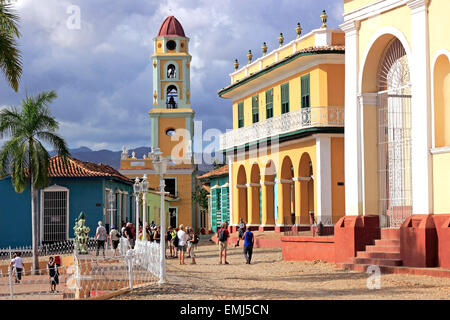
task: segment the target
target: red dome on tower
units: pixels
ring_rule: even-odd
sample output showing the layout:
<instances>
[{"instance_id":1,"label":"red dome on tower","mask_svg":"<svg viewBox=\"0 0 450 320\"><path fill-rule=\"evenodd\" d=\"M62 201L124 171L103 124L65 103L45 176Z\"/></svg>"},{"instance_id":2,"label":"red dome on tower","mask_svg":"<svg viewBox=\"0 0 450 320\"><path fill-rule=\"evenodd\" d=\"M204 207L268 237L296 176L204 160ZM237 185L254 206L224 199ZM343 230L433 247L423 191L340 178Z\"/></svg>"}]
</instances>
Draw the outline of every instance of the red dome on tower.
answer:
<instances>
[{"instance_id":1,"label":"red dome on tower","mask_svg":"<svg viewBox=\"0 0 450 320\"><path fill-rule=\"evenodd\" d=\"M165 19L160 28L157 37L166 36L174 36L185 37L185 34L183 28L178 20L173 16L170 16Z\"/></svg>"}]
</instances>

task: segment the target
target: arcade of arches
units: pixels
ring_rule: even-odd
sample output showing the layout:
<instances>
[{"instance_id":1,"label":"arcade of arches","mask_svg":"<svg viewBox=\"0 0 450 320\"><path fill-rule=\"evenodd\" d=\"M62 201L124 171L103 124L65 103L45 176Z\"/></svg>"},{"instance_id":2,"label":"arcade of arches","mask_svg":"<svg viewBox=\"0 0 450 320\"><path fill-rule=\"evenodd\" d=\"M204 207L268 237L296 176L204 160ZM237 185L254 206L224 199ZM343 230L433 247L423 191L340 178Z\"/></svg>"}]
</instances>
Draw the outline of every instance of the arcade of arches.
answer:
<instances>
[{"instance_id":1,"label":"arcade of arches","mask_svg":"<svg viewBox=\"0 0 450 320\"><path fill-rule=\"evenodd\" d=\"M342 137L329 137L319 136L313 137L306 141L302 140L286 145L281 144L278 151L265 155L260 154L266 150L252 151L235 155L232 162L233 208L231 225L238 225L239 218L243 218L247 225L264 230L274 230L281 231L286 224L310 225L310 216L313 212L315 222L321 221L325 225L333 224L345 214L344 199L344 174L343 141ZM331 171L330 175L325 173Z\"/></svg>"}]
</instances>

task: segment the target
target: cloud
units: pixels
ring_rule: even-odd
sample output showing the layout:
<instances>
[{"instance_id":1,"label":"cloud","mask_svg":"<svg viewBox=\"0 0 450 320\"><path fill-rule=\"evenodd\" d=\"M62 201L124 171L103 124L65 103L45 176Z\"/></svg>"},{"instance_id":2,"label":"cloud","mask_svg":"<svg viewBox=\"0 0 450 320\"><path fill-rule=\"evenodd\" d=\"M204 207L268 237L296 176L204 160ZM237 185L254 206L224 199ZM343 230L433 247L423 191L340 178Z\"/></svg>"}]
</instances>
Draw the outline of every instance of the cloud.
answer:
<instances>
[{"instance_id":1,"label":"cloud","mask_svg":"<svg viewBox=\"0 0 450 320\"><path fill-rule=\"evenodd\" d=\"M233 62L236 57L242 66L246 61L246 54L250 48L257 59L261 54L261 45L265 40L270 50L278 46L278 34L282 31L287 42L293 39L297 22L301 22L304 33L321 26L320 16L324 8L329 12L328 26L335 27L342 21L342 1L330 0L295 0L274 1L248 0L244 1L234 0L211 1L207 0L128 1L118 0L48 0L42 1L18 0L17 5L21 19L20 26L21 33L20 46L23 56L24 70L19 93L13 93L4 80L0 81L0 105L20 105L20 99L27 94L36 94L43 90L57 90L58 98L50 108L60 124L60 133L72 148L86 145L94 149L98 147L120 150L123 145L130 147L148 146L150 142L150 129L148 113L151 107L153 87L150 57L153 52L153 40L163 20L170 15L177 16L190 40L191 68L191 101L197 120L203 121L203 129L216 128L223 132L232 126L231 101L217 97L217 90L229 84L229 75L233 70ZM68 29L68 22L74 15L69 6L78 6L80 10L80 29Z\"/></svg>"}]
</instances>

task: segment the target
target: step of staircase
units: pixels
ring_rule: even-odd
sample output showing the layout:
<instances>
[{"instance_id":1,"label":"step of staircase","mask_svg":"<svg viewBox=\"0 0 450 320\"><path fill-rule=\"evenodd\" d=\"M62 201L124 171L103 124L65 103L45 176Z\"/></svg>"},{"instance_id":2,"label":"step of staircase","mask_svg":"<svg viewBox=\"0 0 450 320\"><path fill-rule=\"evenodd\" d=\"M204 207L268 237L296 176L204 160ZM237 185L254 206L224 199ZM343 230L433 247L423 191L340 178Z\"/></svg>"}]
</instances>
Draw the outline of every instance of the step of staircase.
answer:
<instances>
[{"instance_id":1,"label":"step of staircase","mask_svg":"<svg viewBox=\"0 0 450 320\"><path fill-rule=\"evenodd\" d=\"M383 246L381 247L390 246L400 246L400 240L394 239L376 239L375 242L375 246Z\"/></svg>"},{"instance_id":2,"label":"step of staircase","mask_svg":"<svg viewBox=\"0 0 450 320\"><path fill-rule=\"evenodd\" d=\"M421 275L437 277L450 278L450 269L434 268L419 268L415 267L395 266L387 266L381 265L379 266L381 274L398 274ZM366 264L340 263L335 266L340 269L357 272L366 273L367 269L370 265Z\"/></svg>"},{"instance_id":3,"label":"step of staircase","mask_svg":"<svg viewBox=\"0 0 450 320\"><path fill-rule=\"evenodd\" d=\"M374 252L363 251L359 251L358 253L357 251L357 258L363 258L382 259L396 259L400 260L400 253L398 252L381 252L383 251L378 252L374 251Z\"/></svg>"},{"instance_id":4,"label":"step of staircase","mask_svg":"<svg viewBox=\"0 0 450 320\"><path fill-rule=\"evenodd\" d=\"M387 246L371 245L367 245L366 247L366 251L369 252L378 252L395 253L400 253L400 246Z\"/></svg>"},{"instance_id":5,"label":"step of staircase","mask_svg":"<svg viewBox=\"0 0 450 320\"><path fill-rule=\"evenodd\" d=\"M395 266L399 266L403 264L401 259L389 259L369 258L361 258L357 257L352 259L354 264L373 265Z\"/></svg>"}]
</instances>

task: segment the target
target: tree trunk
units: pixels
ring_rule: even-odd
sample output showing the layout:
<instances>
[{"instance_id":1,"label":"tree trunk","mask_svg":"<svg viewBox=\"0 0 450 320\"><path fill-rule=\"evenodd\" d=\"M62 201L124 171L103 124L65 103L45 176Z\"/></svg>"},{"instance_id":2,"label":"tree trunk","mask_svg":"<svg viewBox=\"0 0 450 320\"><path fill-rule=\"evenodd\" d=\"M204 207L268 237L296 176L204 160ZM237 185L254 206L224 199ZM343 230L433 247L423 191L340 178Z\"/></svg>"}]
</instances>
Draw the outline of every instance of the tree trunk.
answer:
<instances>
[{"instance_id":1,"label":"tree trunk","mask_svg":"<svg viewBox=\"0 0 450 320\"><path fill-rule=\"evenodd\" d=\"M31 195L31 201L32 231L32 246L33 260L32 264L33 274L38 274L39 264L38 259L39 261L38 250L39 241L38 232L38 204L37 191L34 186L32 182L30 183Z\"/></svg>"},{"instance_id":2,"label":"tree trunk","mask_svg":"<svg viewBox=\"0 0 450 320\"><path fill-rule=\"evenodd\" d=\"M33 169L33 160L31 155L31 151L33 148L33 142L31 138L29 142L28 167L29 171L30 186L31 200L31 207L32 229L32 253L33 257L32 266L33 274L38 274L39 264L39 260L38 249L39 244L38 221L38 204L37 191L35 188L33 181L34 174Z\"/></svg>"}]
</instances>

